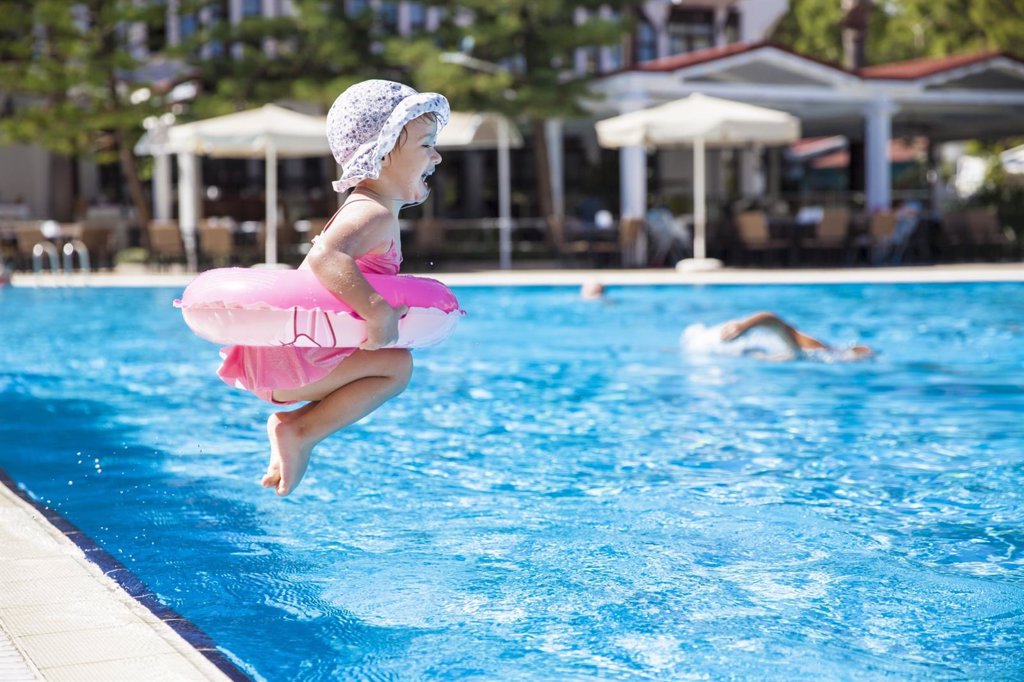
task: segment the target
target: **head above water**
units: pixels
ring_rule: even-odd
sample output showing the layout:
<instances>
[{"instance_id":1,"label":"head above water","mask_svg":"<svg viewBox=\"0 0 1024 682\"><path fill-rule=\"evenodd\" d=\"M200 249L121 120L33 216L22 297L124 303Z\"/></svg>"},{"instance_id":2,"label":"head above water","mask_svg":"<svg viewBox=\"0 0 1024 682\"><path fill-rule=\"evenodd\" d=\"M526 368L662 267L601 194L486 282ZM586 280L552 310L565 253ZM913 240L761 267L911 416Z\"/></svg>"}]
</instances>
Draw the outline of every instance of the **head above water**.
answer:
<instances>
[{"instance_id":1,"label":"head above water","mask_svg":"<svg viewBox=\"0 0 1024 682\"><path fill-rule=\"evenodd\" d=\"M447 124L450 112L448 101L442 95L435 93L420 93L405 84L384 80L367 80L349 87L335 101L327 115L327 137L333 156L342 169L342 176L332 184L336 191L345 192L362 181L380 177L383 161L395 147L407 124L427 114L432 114L438 132Z\"/></svg>"}]
</instances>

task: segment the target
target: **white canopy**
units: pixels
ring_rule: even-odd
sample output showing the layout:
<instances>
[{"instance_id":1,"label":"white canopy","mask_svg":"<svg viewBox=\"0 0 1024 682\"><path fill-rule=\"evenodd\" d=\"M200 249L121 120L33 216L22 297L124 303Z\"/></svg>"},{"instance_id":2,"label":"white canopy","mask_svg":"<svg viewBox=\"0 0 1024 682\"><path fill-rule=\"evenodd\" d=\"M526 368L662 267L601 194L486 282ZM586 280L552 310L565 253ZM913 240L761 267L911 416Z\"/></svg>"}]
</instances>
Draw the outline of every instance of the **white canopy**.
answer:
<instances>
[{"instance_id":1,"label":"white canopy","mask_svg":"<svg viewBox=\"0 0 1024 682\"><path fill-rule=\"evenodd\" d=\"M597 122L596 129L599 143L606 148L694 146L694 257L700 261L705 258L705 234L706 212L704 156L705 146L781 145L800 138L800 120L788 113L695 93L685 98L647 109L624 114Z\"/></svg>"},{"instance_id":2,"label":"white canopy","mask_svg":"<svg viewBox=\"0 0 1024 682\"><path fill-rule=\"evenodd\" d=\"M326 139L326 121L325 117L306 115L271 103L259 108L174 126L168 129L166 142L160 151L164 153L192 153L198 155L225 158L265 158L270 149L278 157L308 157L331 154ZM137 153L151 153L148 136L144 136L136 148Z\"/></svg>"},{"instance_id":3,"label":"white canopy","mask_svg":"<svg viewBox=\"0 0 1024 682\"><path fill-rule=\"evenodd\" d=\"M450 115L449 124L438 134L437 147L441 149L463 150L474 149L497 149L501 143L501 126L505 124L508 135L508 147L517 149L523 147L523 140L519 130L500 114L492 113L473 113L452 111Z\"/></svg>"},{"instance_id":4,"label":"white canopy","mask_svg":"<svg viewBox=\"0 0 1024 682\"><path fill-rule=\"evenodd\" d=\"M647 109L628 113L600 121L596 125L599 143L608 148L631 146L661 147L693 144L697 140L702 138L707 146L736 146L753 143L768 145L782 145L800 137L800 121L791 114L735 101L725 100L696 93L685 98Z\"/></svg>"}]
</instances>

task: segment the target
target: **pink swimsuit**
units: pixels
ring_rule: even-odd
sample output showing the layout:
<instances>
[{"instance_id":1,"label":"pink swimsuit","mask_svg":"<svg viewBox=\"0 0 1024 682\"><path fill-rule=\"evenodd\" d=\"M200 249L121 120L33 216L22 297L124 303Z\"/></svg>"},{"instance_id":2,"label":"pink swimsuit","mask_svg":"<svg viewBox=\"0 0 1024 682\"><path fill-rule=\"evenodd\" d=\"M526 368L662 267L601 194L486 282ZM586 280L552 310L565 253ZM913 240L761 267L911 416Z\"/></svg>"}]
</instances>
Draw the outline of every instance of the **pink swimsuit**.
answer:
<instances>
[{"instance_id":1,"label":"pink swimsuit","mask_svg":"<svg viewBox=\"0 0 1024 682\"><path fill-rule=\"evenodd\" d=\"M250 391L262 399L275 404L288 404L273 400L273 391L277 389L291 389L307 385L325 377L346 358L355 352L356 348L311 348L288 346L267 347L241 346L232 346L221 349L222 364L217 374L230 385ZM384 254L369 253L357 259L356 264L363 273L398 275L402 258L394 242Z\"/></svg>"}]
</instances>

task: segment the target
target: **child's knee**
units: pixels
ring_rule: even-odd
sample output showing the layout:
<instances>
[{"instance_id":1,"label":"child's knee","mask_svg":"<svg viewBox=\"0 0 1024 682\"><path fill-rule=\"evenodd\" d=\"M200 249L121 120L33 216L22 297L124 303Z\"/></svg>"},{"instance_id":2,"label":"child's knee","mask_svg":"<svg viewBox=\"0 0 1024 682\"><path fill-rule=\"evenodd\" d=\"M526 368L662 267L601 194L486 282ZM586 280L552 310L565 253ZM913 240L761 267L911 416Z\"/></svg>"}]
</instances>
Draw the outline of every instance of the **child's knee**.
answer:
<instances>
[{"instance_id":1,"label":"child's knee","mask_svg":"<svg viewBox=\"0 0 1024 682\"><path fill-rule=\"evenodd\" d=\"M411 378L413 369L413 363L411 351L404 349L395 349L391 351L392 356L389 360L389 366L391 370L391 375L395 381L396 387L399 391L403 390L408 384Z\"/></svg>"}]
</instances>

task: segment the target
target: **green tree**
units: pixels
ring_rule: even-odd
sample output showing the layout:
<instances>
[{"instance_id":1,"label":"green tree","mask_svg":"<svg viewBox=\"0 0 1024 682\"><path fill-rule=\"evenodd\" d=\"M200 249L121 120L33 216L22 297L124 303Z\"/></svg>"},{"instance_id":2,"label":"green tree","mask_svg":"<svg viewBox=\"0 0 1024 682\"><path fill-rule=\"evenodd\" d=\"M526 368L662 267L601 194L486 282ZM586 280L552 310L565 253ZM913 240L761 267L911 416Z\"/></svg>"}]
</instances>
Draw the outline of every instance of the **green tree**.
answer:
<instances>
[{"instance_id":1,"label":"green tree","mask_svg":"<svg viewBox=\"0 0 1024 682\"><path fill-rule=\"evenodd\" d=\"M989 50L996 50L1021 53L1024 49L1024 0L876 0L867 39L866 57L869 65L923 57L933 57ZM771 36L772 40L809 56L840 64L843 56L839 24L842 18L841 0L791 0L789 11Z\"/></svg>"},{"instance_id":2,"label":"green tree","mask_svg":"<svg viewBox=\"0 0 1024 682\"><path fill-rule=\"evenodd\" d=\"M130 25L160 30L165 20L165 8L159 4L120 0L94 0L72 4L61 0L2 0L0 8L5 24L0 63L0 78L5 94L15 102L10 115L0 120L0 143L35 143L63 156L92 158L99 163L118 162L139 222L145 226L149 216L148 202L140 180L133 148L142 131L142 119L159 111L160 99L138 95L159 90L158 85L136 76L143 63L132 53ZM76 196L75 206L79 206L77 180L71 190Z\"/></svg>"},{"instance_id":3,"label":"green tree","mask_svg":"<svg viewBox=\"0 0 1024 682\"><path fill-rule=\"evenodd\" d=\"M382 57L380 23L368 6L356 14L349 11L346 0L292 0L292 14L276 17L248 16L235 24L222 20L208 23L189 40L184 48L192 54L206 93L196 104L192 115L203 117L250 108L270 102L290 99L318 103L323 110L348 86L365 78L385 75L387 70ZM219 50L216 58L202 58L204 46ZM220 6L223 0L206 1L207 5Z\"/></svg>"},{"instance_id":4,"label":"green tree","mask_svg":"<svg viewBox=\"0 0 1024 682\"><path fill-rule=\"evenodd\" d=\"M629 21L597 18L601 6L618 9L634 3L600 0L581 0L571 3L555 0L461 0L435 3L445 8L445 22L438 33L413 40L393 39L387 43L386 56L392 65L407 71L418 88L444 93L457 109L494 111L525 120L530 130L536 167L538 200L541 214L548 217L553 214L547 148L544 127L546 119L578 116L584 113L583 101L591 96L588 87L592 77L578 75L574 70L574 53L577 48L611 45L620 41ZM447 63L441 55L461 50L480 62ZM579 24L575 23L576 9L587 10L589 19Z\"/></svg>"},{"instance_id":5,"label":"green tree","mask_svg":"<svg viewBox=\"0 0 1024 682\"><path fill-rule=\"evenodd\" d=\"M843 60L843 50L840 23L843 17L841 0L791 0L789 10L776 27L771 37L772 41L790 48L798 53L834 64L840 64Z\"/></svg>"}]
</instances>

